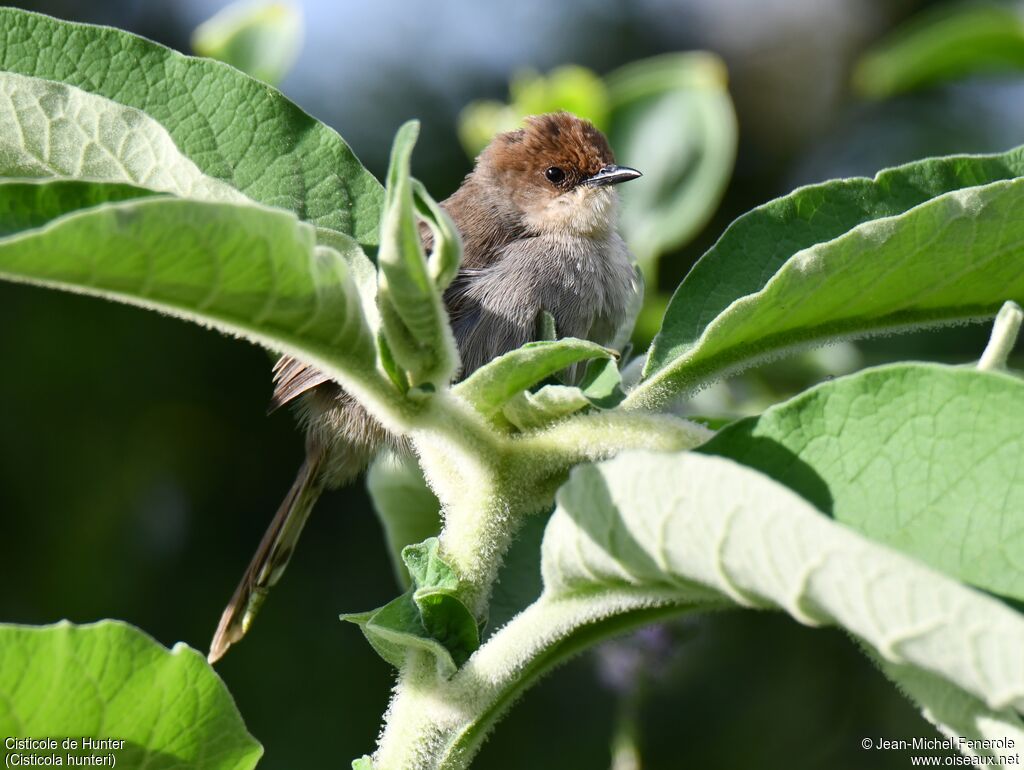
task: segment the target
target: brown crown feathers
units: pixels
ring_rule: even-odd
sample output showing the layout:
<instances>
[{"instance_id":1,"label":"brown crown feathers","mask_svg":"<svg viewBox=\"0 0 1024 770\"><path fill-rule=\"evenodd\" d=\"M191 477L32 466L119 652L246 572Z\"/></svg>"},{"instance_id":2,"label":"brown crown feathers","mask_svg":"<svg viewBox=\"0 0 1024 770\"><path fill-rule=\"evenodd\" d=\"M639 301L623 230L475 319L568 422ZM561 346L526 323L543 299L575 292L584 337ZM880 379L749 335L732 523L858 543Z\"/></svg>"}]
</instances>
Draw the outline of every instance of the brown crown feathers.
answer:
<instances>
[{"instance_id":1,"label":"brown crown feathers","mask_svg":"<svg viewBox=\"0 0 1024 770\"><path fill-rule=\"evenodd\" d=\"M605 137L592 123L564 112L529 117L524 128L498 135L479 160L488 165L496 175L519 178L543 175L550 167L559 169L565 174L562 180L547 179L548 183L564 190L570 189L614 162L614 155Z\"/></svg>"}]
</instances>

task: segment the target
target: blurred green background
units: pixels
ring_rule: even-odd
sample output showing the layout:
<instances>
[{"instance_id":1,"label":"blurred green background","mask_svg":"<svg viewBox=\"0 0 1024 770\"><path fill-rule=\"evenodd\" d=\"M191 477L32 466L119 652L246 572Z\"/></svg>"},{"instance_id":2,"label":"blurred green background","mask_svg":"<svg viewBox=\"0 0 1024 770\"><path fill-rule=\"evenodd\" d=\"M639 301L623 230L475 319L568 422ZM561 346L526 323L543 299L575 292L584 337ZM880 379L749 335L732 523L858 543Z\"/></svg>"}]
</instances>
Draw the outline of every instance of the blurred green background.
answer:
<instances>
[{"instance_id":1,"label":"blurred green background","mask_svg":"<svg viewBox=\"0 0 1024 770\"><path fill-rule=\"evenodd\" d=\"M270 393L270 361L259 349L169 319L80 297L0 283L0 571L0 620L33 624L112 617L130 621L169 645L180 639L204 651L219 615L301 459L302 440L287 412L264 416ZM300 4L305 38L296 64L280 85L287 96L340 131L371 170L381 177L393 133L409 117L424 122L413 170L439 199L451 193L472 165L459 140L458 115L468 103L482 99L508 100L509 81L519 73L578 63L602 75L646 56L699 49L716 53L726 64L740 132L736 165L717 211L688 244L661 258L660 286L669 291L735 216L800 184L857 174L928 155L1002 150L1024 141L1024 77L973 77L884 99L863 98L849 85L859 57L892 29L933 4L910 0L527 0L504 4L405 0L360 3L313 0ZM904 752L866 753L859 746L862 736L900 738L934 733L840 632L806 629L783 617L759 613L728 613L674 625L672 654L639 645L649 669L639 700L625 704L608 677L624 647L584 656L549 677L514 708L477 760L480 768L608 768L618 716L634 708L644 768L902 768L910 765ZM271 596L252 632L218 667L250 728L266 747L265 768L341 767L372 748L394 676L353 627L337 621L337 613L378 607L397 592L379 527L360 484L323 498L286 577ZM780 362L697 399L693 408L737 412L757 408L824 377L863 365L904 358L965 362L980 355L988 329L972 326L860 343L808 359ZM68 19L115 25L188 52L191 30L225 4L206 0L51 0L17 5Z\"/></svg>"}]
</instances>

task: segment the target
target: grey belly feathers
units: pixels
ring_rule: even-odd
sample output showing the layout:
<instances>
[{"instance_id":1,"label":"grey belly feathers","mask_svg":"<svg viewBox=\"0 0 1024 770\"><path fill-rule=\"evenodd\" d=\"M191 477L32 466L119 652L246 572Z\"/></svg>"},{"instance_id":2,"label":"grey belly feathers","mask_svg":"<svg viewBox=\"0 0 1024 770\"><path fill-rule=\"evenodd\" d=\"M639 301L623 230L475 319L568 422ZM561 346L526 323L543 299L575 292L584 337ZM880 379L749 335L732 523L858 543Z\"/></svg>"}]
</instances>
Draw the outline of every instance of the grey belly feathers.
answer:
<instances>
[{"instance_id":1,"label":"grey belly feathers","mask_svg":"<svg viewBox=\"0 0 1024 770\"><path fill-rule=\"evenodd\" d=\"M554 316L558 336L588 339L601 344L611 344L624 323L638 288L638 280L626 246L618 234L612 232L598 244L592 239L543 235L513 241L504 248L500 257L488 266L471 270L471 280L458 280L445 298L452 310L451 322L462 360L462 376L466 376L485 363L536 338L538 319L543 310Z\"/></svg>"}]
</instances>

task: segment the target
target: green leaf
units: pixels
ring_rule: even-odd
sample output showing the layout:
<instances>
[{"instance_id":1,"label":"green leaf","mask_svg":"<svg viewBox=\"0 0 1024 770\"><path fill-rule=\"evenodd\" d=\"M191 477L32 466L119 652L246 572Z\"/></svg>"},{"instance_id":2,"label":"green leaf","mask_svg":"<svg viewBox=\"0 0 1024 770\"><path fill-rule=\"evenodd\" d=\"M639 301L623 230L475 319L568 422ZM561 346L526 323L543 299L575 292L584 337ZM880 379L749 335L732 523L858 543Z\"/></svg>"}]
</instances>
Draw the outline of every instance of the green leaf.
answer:
<instances>
[{"instance_id":1,"label":"green leaf","mask_svg":"<svg viewBox=\"0 0 1024 770\"><path fill-rule=\"evenodd\" d=\"M542 427L579 411L592 404L580 387L550 384L542 387L536 392L522 391L506 403L503 408L503 414L511 423L521 430L532 430Z\"/></svg>"},{"instance_id":2,"label":"green leaf","mask_svg":"<svg viewBox=\"0 0 1024 770\"><path fill-rule=\"evenodd\" d=\"M854 87L863 95L872 98L883 98L976 75L1019 72L1024 71L1024 21L1019 8L1006 4L972 2L943 5L917 15L868 51L856 65L853 76Z\"/></svg>"},{"instance_id":3,"label":"green leaf","mask_svg":"<svg viewBox=\"0 0 1024 770\"><path fill-rule=\"evenodd\" d=\"M362 313L359 298L345 257L332 248L316 244L316 228L298 221L291 213L254 204L206 203L162 196L97 206L63 216L38 229L29 230L0 239L0 278L74 291L152 309L252 340L270 349L309 361L371 403L384 392L376 367L375 344Z\"/></svg>"},{"instance_id":4,"label":"green leaf","mask_svg":"<svg viewBox=\"0 0 1024 770\"><path fill-rule=\"evenodd\" d=\"M141 111L164 127L179 150L205 175L227 183L248 197L268 205L290 209L302 219L355 237L362 244L377 244L383 194L378 182L364 169L338 134L306 114L275 90L223 63L188 57L134 35L111 28L69 23L12 8L0 8L0 70L61 82Z\"/></svg>"},{"instance_id":5,"label":"green leaf","mask_svg":"<svg viewBox=\"0 0 1024 770\"><path fill-rule=\"evenodd\" d=\"M671 601L675 593L688 602L694 589L705 588L746 606L782 608L803 623L840 625L872 647L886 660L931 672L985 701L991 708L1024 710L1024 670L1017 664L1024 640L1024 617L1001 603L824 517L800 496L760 473L725 458L692 453L669 455L635 451L597 466L578 469L559 494L558 506L545 535L542 571L548 597L592 596L594 613L599 613L602 594L645 594L652 603ZM987 665L978 668L971 662L983 659Z\"/></svg>"},{"instance_id":6,"label":"green leaf","mask_svg":"<svg viewBox=\"0 0 1024 770\"><path fill-rule=\"evenodd\" d=\"M428 226L432 234L432 247L428 262L428 271L438 291L443 294L457 274L460 266L462 250L461 238L455 225L449 214L430 196L423 184L415 179L411 179L414 201L419 219Z\"/></svg>"},{"instance_id":7,"label":"green leaf","mask_svg":"<svg viewBox=\"0 0 1024 770\"><path fill-rule=\"evenodd\" d=\"M418 123L412 120L401 127L394 141L389 169L378 262L379 269L378 302L387 346L396 364L405 371L411 387L430 387L436 390L446 387L458 367L458 354L442 300L443 287L438 280L451 280L457 270L459 258L458 241L452 223L428 197L422 187L418 188L421 212L432 216L435 210L440 214L428 220L436 238L441 238L436 247L437 257L428 266L417 224L413 185L410 176L410 159L418 132Z\"/></svg>"},{"instance_id":8,"label":"green leaf","mask_svg":"<svg viewBox=\"0 0 1024 770\"><path fill-rule=\"evenodd\" d=\"M565 65L553 69L545 76L532 71L523 71L516 75L510 83L511 105L520 116L533 115L564 110L591 121L599 130L608 130L609 95L603 82L592 70L576 65Z\"/></svg>"},{"instance_id":9,"label":"green leaf","mask_svg":"<svg viewBox=\"0 0 1024 770\"><path fill-rule=\"evenodd\" d=\"M737 144L737 122L727 88L727 75L724 63L712 53L698 52L660 56L632 63L608 75L607 82L612 110L609 138L620 163L642 170L644 177L624 188L621 226L626 240L650 280L656 258L685 244L707 223L720 201L731 176Z\"/></svg>"},{"instance_id":10,"label":"green leaf","mask_svg":"<svg viewBox=\"0 0 1024 770\"><path fill-rule=\"evenodd\" d=\"M479 646L479 628L469 609L449 590L418 589L413 595L413 600L420 613L421 621L429 636L441 643L450 655L456 666L462 665Z\"/></svg>"},{"instance_id":11,"label":"green leaf","mask_svg":"<svg viewBox=\"0 0 1024 770\"><path fill-rule=\"evenodd\" d=\"M583 393L592 404L600 408L607 409L617 406L625 396L621 388L622 380L617 361L613 359L602 360L598 359L590 363L580 384Z\"/></svg>"},{"instance_id":12,"label":"green leaf","mask_svg":"<svg viewBox=\"0 0 1024 770\"><path fill-rule=\"evenodd\" d=\"M402 558L413 581L412 600L419 612L422 625L430 637L440 642L450 655L456 666L462 665L479 645L479 628L472 614L457 596L459 581L454 569L440 556L438 538L432 537L421 543L408 546L402 550Z\"/></svg>"},{"instance_id":13,"label":"green leaf","mask_svg":"<svg viewBox=\"0 0 1024 770\"><path fill-rule=\"evenodd\" d=\"M228 5L198 27L192 35L192 48L199 55L223 61L256 78L272 85L278 84L292 67L301 47L302 29L302 17L299 8L287 2L249 2L245 0Z\"/></svg>"},{"instance_id":14,"label":"green leaf","mask_svg":"<svg viewBox=\"0 0 1024 770\"><path fill-rule=\"evenodd\" d=\"M215 201L247 201L246 197L228 184L206 175L188 158L179 151L167 130L143 112L73 86L7 72L0 72L0 177L78 179L99 182L118 182L185 197Z\"/></svg>"},{"instance_id":15,"label":"green leaf","mask_svg":"<svg viewBox=\"0 0 1024 770\"><path fill-rule=\"evenodd\" d=\"M541 569L545 588L539 599L490 637L451 681L445 703L460 703L459 714L444 725L445 742L434 756L471 755L500 714L536 678L579 649L641 620L677 613L735 605L783 610L804 624L840 626L886 661L940 679L963 696L979 699L992 712L1024 712L1024 671L1019 662L1024 646L1024 617L1001 602L937 572L822 515L793 491L752 469L725 458L693 453L662 454L644 451L625 453L600 465L578 467L558 494L557 506L544 534Z\"/></svg>"},{"instance_id":16,"label":"green leaf","mask_svg":"<svg viewBox=\"0 0 1024 770\"><path fill-rule=\"evenodd\" d=\"M402 552L402 556L414 584L418 588L435 588L452 590L458 587L458 579L455 573L451 568L439 555L437 538L432 537L421 543L413 544L405 547Z\"/></svg>"},{"instance_id":17,"label":"green leaf","mask_svg":"<svg viewBox=\"0 0 1024 770\"><path fill-rule=\"evenodd\" d=\"M1024 271L1020 270L1024 229L1024 151L1018 150L1003 155L954 157L926 160L882 172L874 179L838 180L801 189L758 208L736 220L691 271L675 293L650 353L643 380L626 401L632 406L656 406L729 373L799 347L834 339L924 325L981 319L995 314L1004 300L1024 298Z\"/></svg>"},{"instance_id":18,"label":"green leaf","mask_svg":"<svg viewBox=\"0 0 1024 770\"><path fill-rule=\"evenodd\" d=\"M435 662L437 674L442 679L450 678L456 671L458 667L451 653L427 632L422 620L419 608L413 600L413 591L410 590L378 609L361 613L347 613L340 615L340 619L358 625L369 643L381 658L396 668L401 668L410 652L427 652Z\"/></svg>"},{"instance_id":19,"label":"green leaf","mask_svg":"<svg viewBox=\"0 0 1024 770\"><path fill-rule=\"evenodd\" d=\"M68 763L67 757L113 757L117 767L190 768L197 770L243 770L254 767L264 751L247 731L229 692L202 655L180 642L170 651L131 625L110 620L82 626L65 622L43 627L0 625L0 732L9 738L45 738L74 738L79 742L77 750L18 751L5 746L5 767L18 756L39 759L55 755ZM123 748L83 750L81 738L124 740Z\"/></svg>"},{"instance_id":20,"label":"green leaf","mask_svg":"<svg viewBox=\"0 0 1024 770\"><path fill-rule=\"evenodd\" d=\"M613 352L595 343L574 338L565 338L555 341L541 341L530 343L495 359L481 367L452 389L454 393L469 403L485 417L494 417L510 399L548 377L575 363L586 360L613 357Z\"/></svg>"},{"instance_id":21,"label":"green leaf","mask_svg":"<svg viewBox=\"0 0 1024 770\"><path fill-rule=\"evenodd\" d=\"M37 228L63 215L109 202L117 202L152 196L153 191L124 184L103 184L70 180L54 181L37 180L29 181L12 181L0 179L0 238L25 230Z\"/></svg>"},{"instance_id":22,"label":"green leaf","mask_svg":"<svg viewBox=\"0 0 1024 770\"><path fill-rule=\"evenodd\" d=\"M441 528L440 503L427 485L418 464L411 458L398 456L390 452L382 452L374 461L367 472L366 483L375 510L384 528L388 549L399 583L404 587L409 587L411 578L401 556L402 550L408 545L418 543L438 534Z\"/></svg>"},{"instance_id":23,"label":"green leaf","mask_svg":"<svg viewBox=\"0 0 1024 770\"><path fill-rule=\"evenodd\" d=\"M724 429L699 451L731 458L778 480L846 526L911 555L952 576L989 591L1024 601L1024 534L1020 514L1024 509L1024 380L1002 374L927 364L908 364L873 369L822 384L754 418L744 419Z\"/></svg>"},{"instance_id":24,"label":"green leaf","mask_svg":"<svg viewBox=\"0 0 1024 770\"><path fill-rule=\"evenodd\" d=\"M400 669L410 651L427 651L434 657L438 676L448 679L479 645L479 628L472 614L456 595L458 580L453 570L439 555L437 538L430 538L422 543L408 546L402 550L402 558L413 581L413 588L378 610L364 613L341 615L342 620L359 624L367 639L382 658Z\"/></svg>"}]
</instances>

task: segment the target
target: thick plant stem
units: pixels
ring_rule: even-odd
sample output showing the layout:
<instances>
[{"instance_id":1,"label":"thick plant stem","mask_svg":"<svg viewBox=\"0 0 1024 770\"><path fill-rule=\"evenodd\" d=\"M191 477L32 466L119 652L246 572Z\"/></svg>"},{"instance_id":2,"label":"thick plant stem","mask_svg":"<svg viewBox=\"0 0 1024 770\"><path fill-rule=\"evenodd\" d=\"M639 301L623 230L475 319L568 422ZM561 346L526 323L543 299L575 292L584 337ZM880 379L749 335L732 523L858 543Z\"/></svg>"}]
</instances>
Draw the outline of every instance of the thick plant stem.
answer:
<instances>
[{"instance_id":1,"label":"thick plant stem","mask_svg":"<svg viewBox=\"0 0 1024 770\"><path fill-rule=\"evenodd\" d=\"M403 668L372 763L373 770L468 770L488 733L517 697L548 671L598 641L641 625L688 611L713 608L721 603L712 593L695 589L688 602L677 594L660 602L652 596L612 590L604 594L604 612L596 615L587 597L555 599L543 596L492 637L450 681L439 680L432 662L412 655Z\"/></svg>"},{"instance_id":2,"label":"thick plant stem","mask_svg":"<svg viewBox=\"0 0 1024 770\"><path fill-rule=\"evenodd\" d=\"M448 684L437 679L435 663L427 653L411 653L402 670L391 702L385 715L385 725L372 761L374 770L389 768L397 770L426 770L439 767L433 754L441 754L453 725L463 721L455 702L448 697Z\"/></svg>"},{"instance_id":3,"label":"thick plant stem","mask_svg":"<svg viewBox=\"0 0 1024 770\"><path fill-rule=\"evenodd\" d=\"M552 505L555 492L573 466L581 462L604 459L627 449L641 448L671 451L691 448L705 441L712 433L695 424L665 416L612 413L579 416L517 438L503 436L469 420L470 429L453 435L451 425L467 426L461 403L441 398L426 412L413 438L424 473L444 508L444 525L440 538L442 555L459 576L461 598L479 618L485 615L491 588L509 544L527 515ZM586 601L537 602L494 636L449 680L440 679L434 661L424 653L410 653L400 675L373 763L374 770L466 770L488 731L522 690L549 668L578 650L584 637L589 642L673 608L627 594L605 604L611 614L595 618ZM582 637L577 633L584 627L594 627Z\"/></svg>"},{"instance_id":4,"label":"thick plant stem","mask_svg":"<svg viewBox=\"0 0 1024 770\"><path fill-rule=\"evenodd\" d=\"M713 432L697 424L667 416L610 412L573 417L540 431L513 438L494 433L474 415L467 419L460 401L439 399L414 438L426 479L442 504L444 526L439 539L443 556L460 577L462 600L479 617L483 617L492 585L510 543L527 516L550 508L556 491L572 467L582 462L605 460L629 448L675 451L691 448L707 440ZM474 426L471 430L453 433L451 425Z\"/></svg>"},{"instance_id":5,"label":"thick plant stem","mask_svg":"<svg viewBox=\"0 0 1024 770\"><path fill-rule=\"evenodd\" d=\"M459 576L462 599L475 614L482 615L488 592L496 571L495 560L487 556L503 549L511 535L507 531L509 505L502 482L502 468L506 452L501 437L482 422L480 418L460 401L442 396L436 399L412 436L426 480L441 503L444 523L440 539L441 550L446 561Z\"/></svg>"}]
</instances>

